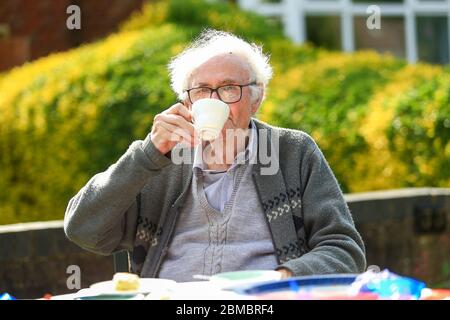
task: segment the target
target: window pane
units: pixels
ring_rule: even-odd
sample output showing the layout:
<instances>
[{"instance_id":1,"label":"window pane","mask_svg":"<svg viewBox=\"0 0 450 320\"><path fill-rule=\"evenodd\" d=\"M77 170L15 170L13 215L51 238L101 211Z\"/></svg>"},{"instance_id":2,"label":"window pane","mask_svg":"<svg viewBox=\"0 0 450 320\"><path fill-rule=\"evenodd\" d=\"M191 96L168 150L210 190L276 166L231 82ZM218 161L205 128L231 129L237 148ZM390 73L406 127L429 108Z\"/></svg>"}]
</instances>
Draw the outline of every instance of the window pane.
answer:
<instances>
[{"instance_id":1,"label":"window pane","mask_svg":"<svg viewBox=\"0 0 450 320\"><path fill-rule=\"evenodd\" d=\"M400 58L406 58L405 49L404 22L404 18L396 17L384 17L381 21L381 29L375 29L371 30L367 28L365 17L357 17L354 19L355 27L355 49L373 49L379 52L388 52Z\"/></svg>"},{"instance_id":2,"label":"window pane","mask_svg":"<svg viewBox=\"0 0 450 320\"><path fill-rule=\"evenodd\" d=\"M329 49L336 50L340 50L341 48L340 17L336 16L307 16L306 20L307 40L317 46L322 47Z\"/></svg>"},{"instance_id":3,"label":"window pane","mask_svg":"<svg viewBox=\"0 0 450 320\"><path fill-rule=\"evenodd\" d=\"M448 21L447 17L417 17L417 37L419 60L426 61L432 63L445 64L449 63L449 48L448 29L447 25Z\"/></svg>"}]
</instances>

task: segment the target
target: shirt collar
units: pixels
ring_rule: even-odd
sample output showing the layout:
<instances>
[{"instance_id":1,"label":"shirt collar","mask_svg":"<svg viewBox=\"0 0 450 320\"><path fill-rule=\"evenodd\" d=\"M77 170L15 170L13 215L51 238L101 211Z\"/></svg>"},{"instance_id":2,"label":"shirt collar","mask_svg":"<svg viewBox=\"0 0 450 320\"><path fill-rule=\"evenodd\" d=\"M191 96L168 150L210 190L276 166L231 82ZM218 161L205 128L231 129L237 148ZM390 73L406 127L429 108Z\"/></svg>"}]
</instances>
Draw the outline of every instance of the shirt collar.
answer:
<instances>
[{"instance_id":1,"label":"shirt collar","mask_svg":"<svg viewBox=\"0 0 450 320\"><path fill-rule=\"evenodd\" d=\"M249 140L248 144L245 150L237 154L229 170L235 168L238 164L242 164L245 161L250 160L250 163L253 163L252 160L256 154L257 146L257 137L256 126L252 118L250 121ZM202 146L200 143L195 149L194 155L193 168L197 168L204 172L218 172L215 170L211 170L205 169L207 165L203 162L202 155Z\"/></svg>"}]
</instances>

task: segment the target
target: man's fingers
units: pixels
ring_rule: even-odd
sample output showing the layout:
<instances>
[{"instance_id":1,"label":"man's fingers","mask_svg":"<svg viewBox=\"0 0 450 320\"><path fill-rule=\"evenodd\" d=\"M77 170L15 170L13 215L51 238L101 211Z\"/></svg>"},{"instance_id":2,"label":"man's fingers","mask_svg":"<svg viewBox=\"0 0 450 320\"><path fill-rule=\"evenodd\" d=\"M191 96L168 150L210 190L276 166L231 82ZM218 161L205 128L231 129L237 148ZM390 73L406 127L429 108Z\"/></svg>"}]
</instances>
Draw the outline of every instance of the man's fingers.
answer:
<instances>
[{"instance_id":1,"label":"man's fingers","mask_svg":"<svg viewBox=\"0 0 450 320\"><path fill-rule=\"evenodd\" d=\"M165 111L162 113L167 114L173 114L181 116L187 120L185 121L192 122L192 117L191 113L188 108L181 103L177 103L175 104Z\"/></svg>"},{"instance_id":2,"label":"man's fingers","mask_svg":"<svg viewBox=\"0 0 450 320\"><path fill-rule=\"evenodd\" d=\"M193 142L188 138L176 132L169 131L169 130L162 126L161 126L160 130L164 133L167 138L167 140L173 142L182 143L186 145L191 146Z\"/></svg>"},{"instance_id":3,"label":"man's fingers","mask_svg":"<svg viewBox=\"0 0 450 320\"><path fill-rule=\"evenodd\" d=\"M179 115L171 114L159 114L157 120L159 121L171 124L185 130L192 136L194 135L195 131L193 124L189 122L183 117Z\"/></svg>"},{"instance_id":4,"label":"man's fingers","mask_svg":"<svg viewBox=\"0 0 450 320\"><path fill-rule=\"evenodd\" d=\"M174 134L178 137L182 137L186 140L190 142L194 140L194 137L190 135L190 133L186 130L167 122L161 122L160 125L170 134Z\"/></svg>"},{"instance_id":5,"label":"man's fingers","mask_svg":"<svg viewBox=\"0 0 450 320\"><path fill-rule=\"evenodd\" d=\"M174 146L174 142L181 142L186 145L192 147L201 142L197 137L192 121L191 113L188 108L181 103L178 103L161 113L156 115L153 120L152 131L152 140L156 147L164 154L171 150Z\"/></svg>"}]
</instances>

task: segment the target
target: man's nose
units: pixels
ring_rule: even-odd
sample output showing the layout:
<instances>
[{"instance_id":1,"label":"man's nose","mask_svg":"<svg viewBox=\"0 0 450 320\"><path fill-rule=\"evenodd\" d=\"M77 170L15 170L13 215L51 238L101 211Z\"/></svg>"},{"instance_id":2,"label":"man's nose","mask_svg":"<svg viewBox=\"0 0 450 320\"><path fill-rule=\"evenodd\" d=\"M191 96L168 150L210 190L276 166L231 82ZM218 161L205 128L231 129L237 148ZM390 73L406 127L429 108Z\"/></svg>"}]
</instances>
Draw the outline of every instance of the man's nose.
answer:
<instances>
[{"instance_id":1,"label":"man's nose","mask_svg":"<svg viewBox=\"0 0 450 320\"><path fill-rule=\"evenodd\" d=\"M211 98L220 100L220 98L217 91L213 91L211 95Z\"/></svg>"}]
</instances>

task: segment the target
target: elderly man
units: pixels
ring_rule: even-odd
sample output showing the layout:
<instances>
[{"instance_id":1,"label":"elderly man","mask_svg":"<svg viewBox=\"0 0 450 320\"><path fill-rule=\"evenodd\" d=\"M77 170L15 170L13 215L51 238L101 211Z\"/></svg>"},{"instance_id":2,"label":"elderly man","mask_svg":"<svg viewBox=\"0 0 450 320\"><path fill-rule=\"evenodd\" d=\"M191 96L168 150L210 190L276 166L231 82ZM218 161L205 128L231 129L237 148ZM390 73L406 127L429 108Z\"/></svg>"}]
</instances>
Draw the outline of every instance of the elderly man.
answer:
<instances>
[{"instance_id":1,"label":"elderly man","mask_svg":"<svg viewBox=\"0 0 450 320\"><path fill-rule=\"evenodd\" d=\"M131 271L143 277L158 277L183 281L193 281L193 275L210 275L230 271L262 269L277 270L283 277L332 273L356 273L364 271L366 262L363 242L354 225L352 218L337 182L320 149L309 135L301 131L276 128L253 118L263 100L266 87L272 75L270 64L260 48L228 33L207 29L190 47L173 59L169 66L173 88L181 100L155 117L151 133L142 141L133 142L123 156L105 171L94 176L69 202L65 217L64 226L67 237L85 249L104 255L125 249L131 252ZM218 139L209 142L199 140L193 123L191 105L202 98L220 99L229 106L230 114ZM266 163L261 162L264 145L278 167L270 173L263 172ZM175 152L192 155L193 162L175 163ZM229 131L244 133L244 143L235 143L236 139L226 138ZM231 150L233 157L224 157Z\"/></svg>"}]
</instances>

